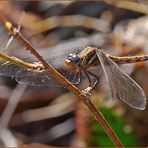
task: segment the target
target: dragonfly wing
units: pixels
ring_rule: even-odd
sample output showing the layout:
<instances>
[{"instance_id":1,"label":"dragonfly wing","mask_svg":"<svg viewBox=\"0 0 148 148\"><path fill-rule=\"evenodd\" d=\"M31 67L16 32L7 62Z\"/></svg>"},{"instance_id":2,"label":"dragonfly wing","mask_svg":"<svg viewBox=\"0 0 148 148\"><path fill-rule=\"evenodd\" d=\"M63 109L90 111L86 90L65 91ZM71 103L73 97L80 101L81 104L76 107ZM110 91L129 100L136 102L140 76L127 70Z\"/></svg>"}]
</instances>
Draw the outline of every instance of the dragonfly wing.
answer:
<instances>
[{"instance_id":1,"label":"dragonfly wing","mask_svg":"<svg viewBox=\"0 0 148 148\"><path fill-rule=\"evenodd\" d=\"M21 68L16 72L15 77L16 81L20 82L21 83L28 83L29 85L40 86L50 86L63 87L61 83L59 82L54 78L52 77L54 76L50 75L50 73L46 71L42 71L28 70ZM68 76L67 79L70 79L72 77L72 73L70 73L66 76ZM64 75L66 73L62 72L60 73Z\"/></svg>"},{"instance_id":2,"label":"dragonfly wing","mask_svg":"<svg viewBox=\"0 0 148 148\"><path fill-rule=\"evenodd\" d=\"M96 50L97 55L100 61L100 62L105 74L110 86L111 92L113 99L115 99L117 98L122 100L129 105L134 108L142 110L145 109L146 103L146 97L143 90L142 89L137 83L126 74L124 72L116 63L106 56L106 54L99 50Z\"/></svg>"},{"instance_id":3,"label":"dragonfly wing","mask_svg":"<svg viewBox=\"0 0 148 148\"><path fill-rule=\"evenodd\" d=\"M6 63L8 62L4 63L1 63L0 66L0 75L9 76L13 77L14 75L15 77L15 73L20 69L20 67L14 64L10 63Z\"/></svg>"},{"instance_id":4,"label":"dragonfly wing","mask_svg":"<svg viewBox=\"0 0 148 148\"><path fill-rule=\"evenodd\" d=\"M28 70L21 68L20 68L15 75L16 82L17 80L20 83L28 83L29 85L42 86L57 85L59 86L60 85L48 72L44 71L38 71Z\"/></svg>"}]
</instances>

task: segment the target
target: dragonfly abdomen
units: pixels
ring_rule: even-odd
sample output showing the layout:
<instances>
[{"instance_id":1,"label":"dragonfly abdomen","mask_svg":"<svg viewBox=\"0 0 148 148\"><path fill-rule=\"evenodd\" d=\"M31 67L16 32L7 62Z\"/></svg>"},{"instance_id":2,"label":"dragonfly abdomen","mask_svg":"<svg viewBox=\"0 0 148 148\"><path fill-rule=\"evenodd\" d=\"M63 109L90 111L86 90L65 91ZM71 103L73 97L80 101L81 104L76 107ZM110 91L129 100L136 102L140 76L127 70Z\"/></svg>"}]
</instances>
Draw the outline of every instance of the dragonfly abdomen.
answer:
<instances>
[{"instance_id":1,"label":"dragonfly abdomen","mask_svg":"<svg viewBox=\"0 0 148 148\"><path fill-rule=\"evenodd\" d=\"M119 64L120 64L132 63L143 62L148 60L148 55L134 56L122 57L118 57L109 55L107 56L115 62Z\"/></svg>"}]
</instances>

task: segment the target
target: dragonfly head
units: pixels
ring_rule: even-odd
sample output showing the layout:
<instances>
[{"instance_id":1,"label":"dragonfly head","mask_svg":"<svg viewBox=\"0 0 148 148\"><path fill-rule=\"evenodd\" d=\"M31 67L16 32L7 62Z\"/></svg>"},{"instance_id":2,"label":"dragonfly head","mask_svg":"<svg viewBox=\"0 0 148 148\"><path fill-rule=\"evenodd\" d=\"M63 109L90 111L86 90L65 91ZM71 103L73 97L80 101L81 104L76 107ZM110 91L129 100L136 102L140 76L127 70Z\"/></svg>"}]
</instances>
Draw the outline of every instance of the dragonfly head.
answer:
<instances>
[{"instance_id":1,"label":"dragonfly head","mask_svg":"<svg viewBox=\"0 0 148 148\"><path fill-rule=\"evenodd\" d=\"M74 53L70 53L67 57L65 61L66 65L71 69L76 69L74 68L78 67L81 62L81 61L80 57L76 54Z\"/></svg>"}]
</instances>

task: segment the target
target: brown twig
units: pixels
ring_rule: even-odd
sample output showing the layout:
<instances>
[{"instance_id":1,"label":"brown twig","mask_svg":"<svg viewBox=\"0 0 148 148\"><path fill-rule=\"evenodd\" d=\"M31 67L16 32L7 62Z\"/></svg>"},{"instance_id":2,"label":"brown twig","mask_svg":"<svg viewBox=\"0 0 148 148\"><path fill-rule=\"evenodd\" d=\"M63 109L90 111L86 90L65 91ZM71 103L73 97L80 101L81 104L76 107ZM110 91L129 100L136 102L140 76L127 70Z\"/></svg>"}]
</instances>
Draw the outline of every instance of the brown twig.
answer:
<instances>
[{"instance_id":1,"label":"brown twig","mask_svg":"<svg viewBox=\"0 0 148 148\"><path fill-rule=\"evenodd\" d=\"M57 80L62 84L68 88L71 91L80 99L84 102L84 103L94 115L98 121L103 127L106 132L110 138L116 146L117 147L123 147L123 145L117 136L109 125L107 121L105 119L101 112L93 105L90 99L90 96L87 95L81 91L76 87L69 82L66 78L57 71L41 57L35 49L23 36L16 28L14 28L12 24L6 20L6 18L0 14L0 18L6 28L10 34L18 38L27 49L31 51L31 52L43 65L46 70L47 71Z\"/></svg>"}]
</instances>

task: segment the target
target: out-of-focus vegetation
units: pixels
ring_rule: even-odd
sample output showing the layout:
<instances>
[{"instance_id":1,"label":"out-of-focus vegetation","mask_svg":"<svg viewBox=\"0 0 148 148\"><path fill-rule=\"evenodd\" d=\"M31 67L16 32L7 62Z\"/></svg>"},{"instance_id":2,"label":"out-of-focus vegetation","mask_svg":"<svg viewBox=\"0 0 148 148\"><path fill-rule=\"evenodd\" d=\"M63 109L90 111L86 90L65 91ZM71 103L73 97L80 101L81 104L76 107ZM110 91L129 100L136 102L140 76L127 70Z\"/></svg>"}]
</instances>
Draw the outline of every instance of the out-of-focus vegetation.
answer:
<instances>
[{"instance_id":1,"label":"out-of-focus vegetation","mask_svg":"<svg viewBox=\"0 0 148 148\"><path fill-rule=\"evenodd\" d=\"M125 117L124 114L120 115L119 113L118 115L118 110L117 110L113 107L109 108L105 107L101 107L100 110L106 118L108 122L115 132L119 137L123 143L125 147L132 147L133 145L137 147L139 146L137 139L137 138L134 133L132 127L132 125L127 125L125 121ZM91 135L90 146L106 147L112 147L115 145L112 142L104 132L103 128L93 119L92 119L90 128L91 130Z\"/></svg>"},{"instance_id":2,"label":"out-of-focus vegetation","mask_svg":"<svg viewBox=\"0 0 148 148\"><path fill-rule=\"evenodd\" d=\"M45 58L50 63L69 77L73 77L63 70L61 66L63 61L68 54L72 52L76 52L88 46L93 46L104 49L108 53L121 56L144 54L148 53L147 41L148 27L147 28L148 18L147 14L148 6L145 0L125 1L117 1L113 0L109 1L0 1L0 13L3 13L16 27L21 26L20 30L22 33ZM19 85L14 78L6 77L3 74L0 79L0 146L6 146L10 147L19 146L28 146L48 147L53 146L58 147L63 146L84 147L88 146L99 147L110 147L114 146L102 128L90 114L83 104L63 87L58 87L55 85L49 86L33 86ZM136 110L126 105L120 100L115 101L108 97L108 91L106 88L107 83L104 80L103 75L99 74L99 84L92 93L93 102L102 113L110 125L126 147L143 147L148 145L148 120L147 116L148 112L148 107L143 111ZM0 52L16 57L25 59L33 57L22 45L16 38L11 38L0 21ZM148 65L146 61L145 63L131 64L122 67L144 90L148 96ZM16 73L19 69L15 67L3 65L2 68L0 64L0 72L10 76L10 72ZM88 84L83 77L83 82L77 87L82 88L86 88ZM55 80L51 82L56 84Z\"/></svg>"}]
</instances>

